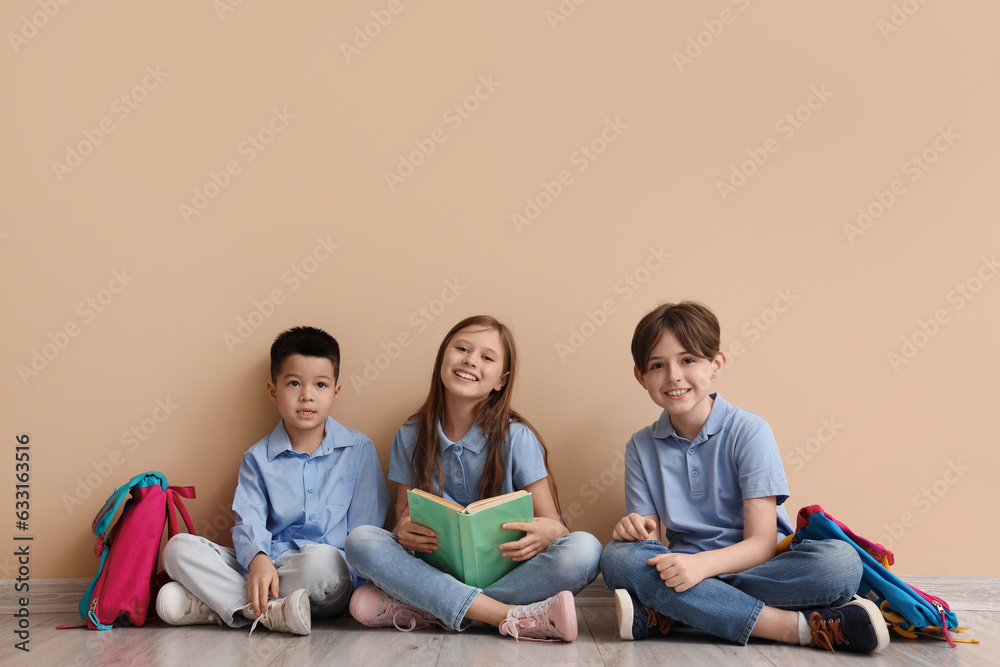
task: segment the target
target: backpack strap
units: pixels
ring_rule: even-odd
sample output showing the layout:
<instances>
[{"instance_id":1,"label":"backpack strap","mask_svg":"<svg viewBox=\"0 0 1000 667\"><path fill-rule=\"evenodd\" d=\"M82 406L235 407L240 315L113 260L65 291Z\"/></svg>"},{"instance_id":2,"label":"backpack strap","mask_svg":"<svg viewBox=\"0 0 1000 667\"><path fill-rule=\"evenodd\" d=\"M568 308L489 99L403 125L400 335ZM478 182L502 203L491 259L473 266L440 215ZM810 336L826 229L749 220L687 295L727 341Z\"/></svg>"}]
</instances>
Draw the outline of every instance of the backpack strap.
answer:
<instances>
[{"instance_id":1,"label":"backpack strap","mask_svg":"<svg viewBox=\"0 0 1000 667\"><path fill-rule=\"evenodd\" d=\"M163 489L167 489L167 479L162 473L152 471L135 475L129 481L115 489L95 518L92 524L93 533L98 536L103 536L107 531L120 506L134 487L145 487L157 484Z\"/></svg>"},{"instance_id":2,"label":"backpack strap","mask_svg":"<svg viewBox=\"0 0 1000 667\"><path fill-rule=\"evenodd\" d=\"M168 539L178 533L176 514L178 511L183 519L189 533L195 535L196 533L189 515L183 502L182 498L186 498L191 499L195 498L195 488L192 486L183 487L175 486L170 486L165 489L165 493L167 497L167 507L166 507L168 530Z\"/></svg>"}]
</instances>

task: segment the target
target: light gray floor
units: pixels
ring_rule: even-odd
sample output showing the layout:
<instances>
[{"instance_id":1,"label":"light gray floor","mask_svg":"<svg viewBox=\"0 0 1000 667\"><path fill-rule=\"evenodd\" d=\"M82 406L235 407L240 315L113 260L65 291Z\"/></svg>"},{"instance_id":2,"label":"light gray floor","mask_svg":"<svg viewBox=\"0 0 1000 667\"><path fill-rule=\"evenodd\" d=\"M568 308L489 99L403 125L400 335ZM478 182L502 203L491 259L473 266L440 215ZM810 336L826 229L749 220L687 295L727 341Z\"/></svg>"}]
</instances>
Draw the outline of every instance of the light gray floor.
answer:
<instances>
[{"instance_id":1,"label":"light gray floor","mask_svg":"<svg viewBox=\"0 0 1000 667\"><path fill-rule=\"evenodd\" d=\"M949 648L946 643L929 640L908 640L894 636L889 647L876 656L834 655L818 650L755 641L745 648L719 642L706 635L686 630L676 631L667 637L627 643L617 638L614 607L606 605L578 607L579 637L574 643L516 642L483 625L459 634L432 629L405 633L390 629L367 629L348 617L317 621L309 637L270 633L261 626L249 639L245 631L212 626L169 627L157 621L140 628L124 627L102 632L79 629L55 630L58 624L77 624L81 621L75 613L31 614L29 654L14 648L13 617L5 615L0 624L0 665L134 665L196 667L306 665L461 665L478 664L501 665L631 665L646 666L662 664L756 667L861 663L873 666L973 666L1000 665L1000 611L960 611L959 620L973 629L964 635L976 637L983 643Z\"/></svg>"}]
</instances>

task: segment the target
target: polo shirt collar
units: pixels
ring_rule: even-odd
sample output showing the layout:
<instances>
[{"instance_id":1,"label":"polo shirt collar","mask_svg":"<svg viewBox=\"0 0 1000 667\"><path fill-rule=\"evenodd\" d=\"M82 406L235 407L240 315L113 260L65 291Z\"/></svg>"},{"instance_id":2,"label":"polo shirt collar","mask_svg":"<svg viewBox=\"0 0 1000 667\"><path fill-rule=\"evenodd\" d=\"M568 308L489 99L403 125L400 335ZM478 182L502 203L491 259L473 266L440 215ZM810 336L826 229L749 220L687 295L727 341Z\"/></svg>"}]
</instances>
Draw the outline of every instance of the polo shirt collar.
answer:
<instances>
[{"instance_id":1,"label":"polo shirt collar","mask_svg":"<svg viewBox=\"0 0 1000 667\"><path fill-rule=\"evenodd\" d=\"M440 419L437 425L439 448L442 453L454 445L458 445L465 449L477 454L482 450L485 443L485 439L481 428L478 424L474 424L466 434L457 442L453 442L444 434Z\"/></svg>"},{"instance_id":2,"label":"polo shirt collar","mask_svg":"<svg viewBox=\"0 0 1000 667\"><path fill-rule=\"evenodd\" d=\"M720 431L725 423L725 417L729 409L729 403L716 393L709 394L714 400L712 409L706 422L692 444L706 440ZM666 439L672 436L679 437L670 421L669 414L665 409L658 420L653 424L653 437L660 439Z\"/></svg>"},{"instance_id":3,"label":"polo shirt collar","mask_svg":"<svg viewBox=\"0 0 1000 667\"><path fill-rule=\"evenodd\" d=\"M320 445L312 455L313 457L331 454L334 449L355 445L355 441L348 430L331 417L327 416L325 423L325 433L324 438ZM282 419L268 437L267 454L268 461L272 460L285 451L293 452L289 438Z\"/></svg>"}]
</instances>

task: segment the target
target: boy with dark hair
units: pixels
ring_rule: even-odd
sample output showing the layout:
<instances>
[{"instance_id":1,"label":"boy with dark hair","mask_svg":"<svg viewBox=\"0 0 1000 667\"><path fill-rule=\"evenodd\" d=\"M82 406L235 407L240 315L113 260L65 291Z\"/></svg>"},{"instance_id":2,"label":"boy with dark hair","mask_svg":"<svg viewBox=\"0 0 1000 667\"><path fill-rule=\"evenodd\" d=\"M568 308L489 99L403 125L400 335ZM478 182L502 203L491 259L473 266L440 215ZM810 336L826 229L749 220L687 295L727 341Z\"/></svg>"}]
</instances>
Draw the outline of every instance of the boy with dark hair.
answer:
<instances>
[{"instance_id":1,"label":"boy with dark hair","mask_svg":"<svg viewBox=\"0 0 1000 667\"><path fill-rule=\"evenodd\" d=\"M172 579L157 595L157 615L170 625L225 624L234 627L260 623L271 630L306 635L311 631L311 614L334 615L345 609L358 582L358 575L345 561L343 549L348 532L360 524L383 525L390 498L372 441L360 433L342 426L329 415L340 390L339 377L340 353L337 341L323 330L298 326L279 335L271 347L271 378L266 388L282 419L275 429L243 455L233 506L236 517L232 533L234 548L227 548L189 534L178 534L169 541L163 552L164 567Z\"/></svg>"},{"instance_id":2,"label":"boy with dark hair","mask_svg":"<svg viewBox=\"0 0 1000 667\"><path fill-rule=\"evenodd\" d=\"M666 633L674 619L743 645L751 636L830 649L873 653L888 644L888 631L878 608L870 601L855 597L862 570L860 559L847 543L836 540L804 540L776 557L777 542L794 531L782 506L789 493L780 456L771 428L760 416L732 405L708 389L725 367L718 320L708 307L691 301L659 306L637 324L632 343L635 378L664 411L658 421L633 435L626 448L625 498L627 515L618 522L600 563L606 582L615 592L620 637L628 640ZM665 528L666 544L660 541L661 527Z\"/></svg>"}]
</instances>

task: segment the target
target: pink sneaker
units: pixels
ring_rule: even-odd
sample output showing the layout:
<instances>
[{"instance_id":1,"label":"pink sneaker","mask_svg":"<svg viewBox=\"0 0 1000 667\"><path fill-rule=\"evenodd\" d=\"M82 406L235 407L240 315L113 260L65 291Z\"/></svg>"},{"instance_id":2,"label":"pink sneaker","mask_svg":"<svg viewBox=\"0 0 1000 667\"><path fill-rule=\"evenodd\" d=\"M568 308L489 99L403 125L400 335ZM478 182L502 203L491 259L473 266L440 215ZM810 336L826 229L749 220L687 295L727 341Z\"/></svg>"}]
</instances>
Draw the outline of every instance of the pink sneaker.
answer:
<instances>
[{"instance_id":1,"label":"pink sneaker","mask_svg":"<svg viewBox=\"0 0 1000 667\"><path fill-rule=\"evenodd\" d=\"M367 583L353 593L349 606L350 613L359 622L369 627L388 627L392 626L401 631L407 632L417 629L436 627L446 628L445 624L429 613L396 600L378 588L372 583ZM406 627L400 626L401 621Z\"/></svg>"},{"instance_id":2,"label":"pink sneaker","mask_svg":"<svg viewBox=\"0 0 1000 667\"><path fill-rule=\"evenodd\" d=\"M570 642L576 640L578 629L573 595L568 591L562 591L555 596L533 604L516 606L508 612L506 619L499 626L500 634L512 636L516 639L522 638L534 641L552 641L559 640Z\"/></svg>"}]
</instances>

